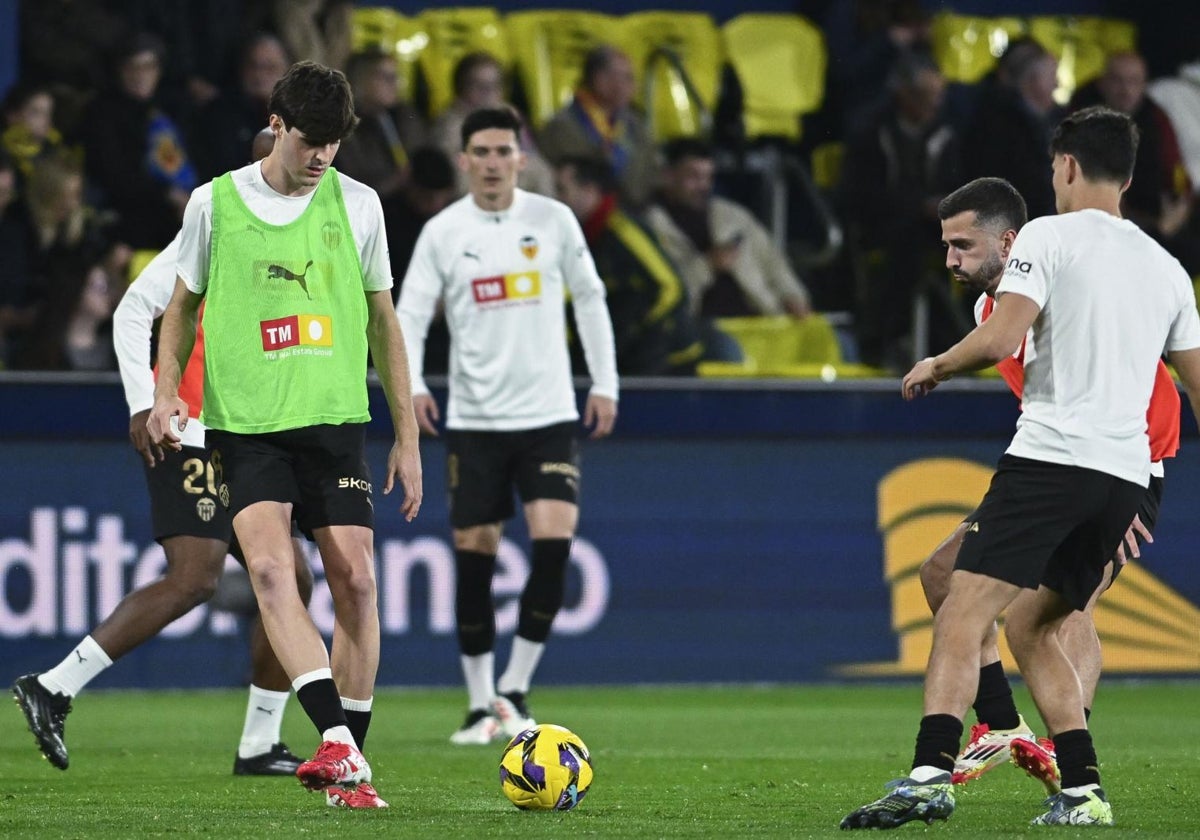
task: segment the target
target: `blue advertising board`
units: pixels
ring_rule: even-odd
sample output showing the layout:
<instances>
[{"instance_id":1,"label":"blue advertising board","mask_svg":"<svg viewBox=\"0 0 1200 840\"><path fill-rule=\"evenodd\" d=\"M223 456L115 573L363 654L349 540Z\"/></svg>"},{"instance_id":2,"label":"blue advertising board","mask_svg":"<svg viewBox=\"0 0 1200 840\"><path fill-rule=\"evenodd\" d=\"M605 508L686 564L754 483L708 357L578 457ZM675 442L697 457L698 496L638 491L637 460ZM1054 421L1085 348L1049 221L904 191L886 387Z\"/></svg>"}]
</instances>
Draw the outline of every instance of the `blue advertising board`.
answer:
<instances>
[{"instance_id":1,"label":"blue advertising board","mask_svg":"<svg viewBox=\"0 0 1200 840\"><path fill-rule=\"evenodd\" d=\"M543 682L805 681L914 673L922 631L911 620L913 565L970 510L1011 429L1013 410L997 421L997 391L937 393L918 407L903 404L890 385L884 393L827 390L811 393L672 390L629 391L623 399L622 435L584 446L582 522L573 550L567 599L538 678ZM58 432L0 437L0 472L9 491L0 496L0 645L10 675L53 665L133 587L153 579L163 570L163 551L152 541L142 467L128 443L114 435L81 440L59 428ZM380 683L390 685L457 684L460 679L453 621L453 560L445 502L444 450L439 440L424 442L426 502L417 521L404 523L395 497L378 497L376 542L383 643ZM1126 615L1175 615L1155 638L1123 650L1120 671L1200 673L1199 572L1193 557L1200 524L1190 512L1200 506L1200 445L1188 438L1179 458L1170 464L1162 520L1142 568L1124 575L1110 596ZM100 677L96 686L205 686L239 684L248 672L244 620L202 605ZM513 522L502 547L495 590L503 662L529 557L520 522ZM314 555L318 581L311 612L324 633L333 630L331 602ZM368 461L376 471L385 463L388 439L374 433L368 443ZM888 492L913 508L898 518L886 512ZM697 421L695 405L706 404L716 419L706 427ZM1179 649L1169 657L1140 656L1142 649ZM929 418L923 434L911 420L914 414Z\"/></svg>"}]
</instances>

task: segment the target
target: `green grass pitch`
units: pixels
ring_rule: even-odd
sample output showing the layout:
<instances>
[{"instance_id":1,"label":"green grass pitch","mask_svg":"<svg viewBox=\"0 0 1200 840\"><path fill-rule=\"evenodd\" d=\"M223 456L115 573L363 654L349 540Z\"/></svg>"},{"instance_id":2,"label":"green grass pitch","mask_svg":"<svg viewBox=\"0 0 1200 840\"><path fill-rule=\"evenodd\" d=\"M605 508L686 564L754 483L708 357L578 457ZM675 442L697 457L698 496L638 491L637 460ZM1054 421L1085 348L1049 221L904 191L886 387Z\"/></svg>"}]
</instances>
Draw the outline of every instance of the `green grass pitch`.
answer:
<instances>
[{"instance_id":1,"label":"green grass pitch","mask_svg":"<svg viewBox=\"0 0 1200 840\"><path fill-rule=\"evenodd\" d=\"M15 705L0 713L0 836L49 838L205 836L214 838L383 837L421 838L548 837L654 838L845 837L836 827L843 814L883 793L883 783L907 771L920 713L919 685L855 686L543 688L531 697L537 719L567 725L583 737L592 751L597 780L584 802L571 813L524 813L513 808L498 791L497 770L501 745L453 748L446 739L463 715L463 694L456 690L386 690L378 693L368 749L380 793L393 807L380 813L331 810L291 779L234 778L231 769L247 695L243 692L89 692L78 698L66 728L72 767L62 773L41 759ZM1200 837L1200 682L1103 683L1092 725L1117 826L1104 837ZM1041 811L1042 787L1007 765L959 791L957 812L948 823L908 823L900 833L952 837L1094 836L1096 829L1030 829L1027 822ZM317 737L294 699L287 708L283 737L298 753L311 754ZM1017 699L1032 724L1037 717L1023 689Z\"/></svg>"}]
</instances>

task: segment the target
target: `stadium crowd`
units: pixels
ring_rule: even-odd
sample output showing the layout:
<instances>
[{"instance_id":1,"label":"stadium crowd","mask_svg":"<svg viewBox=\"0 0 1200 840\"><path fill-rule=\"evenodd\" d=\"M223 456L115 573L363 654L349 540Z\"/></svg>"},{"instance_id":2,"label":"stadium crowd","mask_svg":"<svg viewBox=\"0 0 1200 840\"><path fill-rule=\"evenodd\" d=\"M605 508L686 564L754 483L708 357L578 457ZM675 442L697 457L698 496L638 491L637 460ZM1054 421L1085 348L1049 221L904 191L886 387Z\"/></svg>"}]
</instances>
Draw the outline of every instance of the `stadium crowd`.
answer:
<instances>
[{"instance_id":1,"label":"stadium crowd","mask_svg":"<svg viewBox=\"0 0 1200 840\"><path fill-rule=\"evenodd\" d=\"M958 185L982 175L1008 178L1027 199L1031 217L1054 213L1047 149L1051 128L1072 109L1099 102L1134 116L1143 136L1135 177L1121 209L1181 261L1191 276L1200 276L1200 222L1195 211L1200 172L1200 63L1184 64L1177 75L1150 80L1145 58L1133 51L1113 52L1099 77L1073 91L1064 105L1055 55L1031 38L1015 38L982 83L950 84L931 50L930 17L918 2L835 1L797 6L821 26L831 59L821 111L806 117L802 141L783 144L783 154L806 167L815 146L834 144L845 150L839 176L824 189L846 239L838 258L821 266L798 263L796 249L777 247L780 237L752 211L762 209L744 167L748 145L741 128L737 77L726 72L710 136L659 144L638 107L640 69L620 46L600 45L583 56L575 95L542 126L525 123L523 188L565 199L579 215L599 263L604 265L623 375L690 375L701 361L738 361L743 351L719 326L722 319L770 315L804 319L813 312L844 311L852 314L853 340L844 347L847 359L901 372L913 361L914 300L935 307L928 350L947 348L971 328L971 301L948 280L938 242L937 203ZM111 313L140 267L176 235L191 189L243 163L251 138L266 125L267 96L293 60L311 58L345 70L354 91L361 126L340 150L335 166L375 189L383 201L397 294L421 225L466 190L456 166L459 127L470 110L504 103L528 107L520 82L496 57L475 51L456 61L448 81L454 101L433 113L426 91L406 102L394 54L352 48L355 4L333 0L197 0L191 3L114 0L84 4L48 0L20 6L20 79L4 93L0 163L0 368L17 370L112 370ZM577 199L580 173L595 196ZM436 341L426 363L437 372ZM592 172L588 159L609 171Z\"/></svg>"}]
</instances>

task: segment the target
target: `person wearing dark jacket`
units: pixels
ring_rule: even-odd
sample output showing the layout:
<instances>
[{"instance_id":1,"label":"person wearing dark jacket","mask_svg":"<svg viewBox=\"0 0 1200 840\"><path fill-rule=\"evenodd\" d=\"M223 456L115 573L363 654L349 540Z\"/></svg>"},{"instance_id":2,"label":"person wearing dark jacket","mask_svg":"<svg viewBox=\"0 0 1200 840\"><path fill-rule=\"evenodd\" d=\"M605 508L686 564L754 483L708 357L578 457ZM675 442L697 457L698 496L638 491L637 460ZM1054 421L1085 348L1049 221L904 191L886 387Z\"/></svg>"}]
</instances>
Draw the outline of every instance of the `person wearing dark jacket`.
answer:
<instances>
[{"instance_id":1,"label":"person wearing dark jacket","mask_svg":"<svg viewBox=\"0 0 1200 840\"><path fill-rule=\"evenodd\" d=\"M558 198L570 207L580 221L599 274L605 285L616 345L618 371L624 376L692 375L705 350L688 304L687 288L647 228L618 207L616 179L606 161L588 158L566 158L557 165L555 175Z\"/></svg>"}]
</instances>

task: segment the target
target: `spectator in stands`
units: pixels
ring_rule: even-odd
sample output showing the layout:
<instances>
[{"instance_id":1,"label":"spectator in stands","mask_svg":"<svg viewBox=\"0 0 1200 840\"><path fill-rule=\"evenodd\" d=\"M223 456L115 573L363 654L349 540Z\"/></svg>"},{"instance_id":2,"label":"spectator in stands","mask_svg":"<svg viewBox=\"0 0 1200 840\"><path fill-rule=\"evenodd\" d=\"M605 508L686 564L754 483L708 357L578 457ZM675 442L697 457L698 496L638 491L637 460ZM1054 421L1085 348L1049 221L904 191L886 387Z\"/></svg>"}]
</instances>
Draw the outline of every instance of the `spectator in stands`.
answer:
<instances>
[{"instance_id":1,"label":"spectator in stands","mask_svg":"<svg viewBox=\"0 0 1200 840\"><path fill-rule=\"evenodd\" d=\"M540 135L540 145L543 153L553 165L568 157L600 156L608 161L617 177L622 201L632 208L641 208L647 203L657 182L657 158L655 149L642 117L632 109L636 81L632 63L626 54L615 46L605 45L592 49L584 59L581 83L570 103L547 122Z\"/></svg>"},{"instance_id":2,"label":"spectator in stands","mask_svg":"<svg viewBox=\"0 0 1200 840\"><path fill-rule=\"evenodd\" d=\"M980 103L964 136L964 146L969 152L964 158L964 179L991 176L1005 178L1026 198L1030 219L1056 213L1053 190L1048 176L1050 136L1064 113L1053 98L1057 83L1057 60L1049 52L1029 40L1009 46L1014 57L1001 59L1003 73L997 76L994 95Z\"/></svg>"},{"instance_id":3,"label":"spectator in stands","mask_svg":"<svg viewBox=\"0 0 1200 840\"><path fill-rule=\"evenodd\" d=\"M479 108L495 108L504 105L507 82L503 67L495 57L486 52L473 52L464 56L455 67L452 83L457 98L432 124L429 141L440 148L453 160L461 151L461 126L467 115ZM525 161L524 169L518 174L518 185L521 189L545 195L554 195L554 175L552 169L540 152L523 115L519 115L522 121L520 141ZM467 176L459 170L457 178L458 195L467 193Z\"/></svg>"},{"instance_id":4,"label":"spectator in stands","mask_svg":"<svg viewBox=\"0 0 1200 840\"><path fill-rule=\"evenodd\" d=\"M17 367L28 370L64 370L93 371L116 370L116 363L111 336L111 317L120 294L118 282L100 264L94 264L81 271L63 266L48 279L45 302L40 310L29 341L17 354Z\"/></svg>"},{"instance_id":5,"label":"spectator in stands","mask_svg":"<svg viewBox=\"0 0 1200 840\"><path fill-rule=\"evenodd\" d=\"M57 273L49 264L67 261L87 261L101 257L109 247L106 226L107 220L84 202L84 177L82 169L73 156L65 152L35 162L27 182L25 194L29 217L34 234L35 254L35 271L41 274Z\"/></svg>"},{"instance_id":6,"label":"spectator in stands","mask_svg":"<svg viewBox=\"0 0 1200 840\"><path fill-rule=\"evenodd\" d=\"M33 232L24 203L20 199L16 166L4 153L0 150L0 253L3 257L0 261L0 368L11 367L13 349L23 341L36 318L40 302L39 297L40 289L36 288L33 264Z\"/></svg>"},{"instance_id":7,"label":"spectator in stands","mask_svg":"<svg viewBox=\"0 0 1200 840\"><path fill-rule=\"evenodd\" d=\"M1182 159L1175 131L1166 112L1146 96L1147 68L1144 59L1136 52L1122 52L1109 56L1102 77L1077 91L1071 102L1073 109L1102 104L1131 116L1138 127L1140 137L1131 185L1122 195L1121 209L1123 214L1153 236L1193 274L1200 273L1200 242L1189 228L1192 212L1192 186Z\"/></svg>"},{"instance_id":8,"label":"spectator in stands","mask_svg":"<svg viewBox=\"0 0 1200 840\"><path fill-rule=\"evenodd\" d=\"M410 158L410 175L400 193L384 203L385 225L394 282L392 289L393 303L398 303L403 281L420 233L426 222L457 199L457 171L452 160L441 149L431 146L415 149ZM439 306L426 338L424 369L426 373L444 374L448 369L450 338L443 312Z\"/></svg>"},{"instance_id":9,"label":"spectator in stands","mask_svg":"<svg viewBox=\"0 0 1200 840\"><path fill-rule=\"evenodd\" d=\"M135 249L160 249L170 242L181 224L183 210L198 179L174 121L154 101L161 73L162 45L157 38L143 33L132 36L117 53L115 89L93 101L85 126L85 149L88 174L103 191L105 202L119 215L117 236Z\"/></svg>"},{"instance_id":10,"label":"spectator in stands","mask_svg":"<svg viewBox=\"0 0 1200 840\"><path fill-rule=\"evenodd\" d=\"M829 93L827 107L836 113L835 123L841 137L848 137L864 129L889 102L887 81L894 65L905 52L926 47L929 41L929 17L918 0L843 0L829 3L822 19L830 56L837 57L830 63L828 85Z\"/></svg>"},{"instance_id":11,"label":"spectator in stands","mask_svg":"<svg viewBox=\"0 0 1200 840\"><path fill-rule=\"evenodd\" d=\"M943 112L946 81L929 55L915 52L903 55L893 69L888 86L892 97L889 106L848 142L841 198L850 231L852 253L871 255L859 263L856 315L856 332L864 362L903 371L913 364L912 321L914 302L920 295L939 303L946 316L929 320L945 333L929 337L939 348L953 343L969 329L967 301L960 307L948 300L951 290L944 268L941 250L927 243L938 243L939 223L936 205L962 181L958 139Z\"/></svg>"},{"instance_id":12,"label":"spectator in stands","mask_svg":"<svg viewBox=\"0 0 1200 840\"><path fill-rule=\"evenodd\" d=\"M332 68L344 69L351 52L354 3L349 0L270 0L273 29L278 32L290 55L297 60L311 60Z\"/></svg>"},{"instance_id":13,"label":"spectator in stands","mask_svg":"<svg viewBox=\"0 0 1200 840\"><path fill-rule=\"evenodd\" d=\"M410 157L411 173L400 192L384 204L386 230L394 281L392 292L394 301L398 300L401 284L421 230L427 221L451 203L457 196L455 167L452 161L440 148L425 146L415 150Z\"/></svg>"},{"instance_id":14,"label":"spectator in stands","mask_svg":"<svg viewBox=\"0 0 1200 840\"><path fill-rule=\"evenodd\" d=\"M1148 86L1149 97L1166 112L1171 121L1180 144L1181 154L1194 190L1200 190L1200 59L1180 67L1177 77L1157 79Z\"/></svg>"},{"instance_id":15,"label":"spectator in stands","mask_svg":"<svg viewBox=\"0 0 1200 840\"><path fill-rule=\"evenodd\" d=\"M608 163L593 157L563 159L556 168L557 198L571 208L581 225L598 272L606 287L606 299L614 331L618 371L624 376L692 375L704 352L700 332L689 306L687 287L648 229L619 207L616 180Z\"/></svg>"},{"instance_id":16,"label":"spectator in stands","mask_svg":"<svg viewBox=\"0 0 1200 840\"><path fill-rule=\"evenodd\" d=\"M28 176L35 161L54 152L62 143L62 136L54 125L54 99L48 87L36 83L24 82L13 85L4 101L4 127L0 143L23 177Z\"/></svg>"},{"instance_id":17,"label":"spectator in stands","mask_svg":"<svg viewBox=\"0 0 1200 840\"><path fill-rule=\"evenodd\" d=\"M1148 93L1153 102L1166 113L1178 143L1182 163L1192 191L1193 203L1200 191L1200 60L1181 67L1177 77L1158 79L1149 86ZM1195 277L1200 277L1200 213L1194 212L1195 204L1184 227L1172 238L1163 244L1180 259L1186 269Z\"/></svg>"},{"instance_id":18,"label":"spectator in stands","mask_svg":"<svg viewBox=\"0 0 1200 840\"><path fill-rule=\"evenodd\" d=\"M193 134L197 170L201 180L209 180L244 165L245 150L268 121L268 103L272 89L292 63L282 43L275 35L259 33L252 36L243 47L240 54L237 89L221 94L202 109Z\"/></svg>"},{"instance_id":19,"label":"spectator in stands","mask_svg":"<svg viewBox=\"0 0 1200 840\"><path fill-rule=\"evenodd\" d=\"M407 149L415 148L423 142L426 128L416 110L400 99L398 69L395 56L378 51L357 53L349 59L346 72L354 97L355 110L360 122L354 133L343 141L338 156L338 170L374 188L384 201L398 194L410 172Z\"/></svg>"},{"instance_id":20,"label":"spectator in stands","mask_svg":"<svg viewBox=\"0 0 1200 840\"><path fill-rule=\"evenodd\" d=\"M762 224L746 208L714 194L715 161L712 147L700 140L680 138L664 146L665 163L661 188L647 214L647 222L687 283L693 313L704 318L787 314L801 319L811 311L810 296Z\"/></svg>"}]
</instances>

